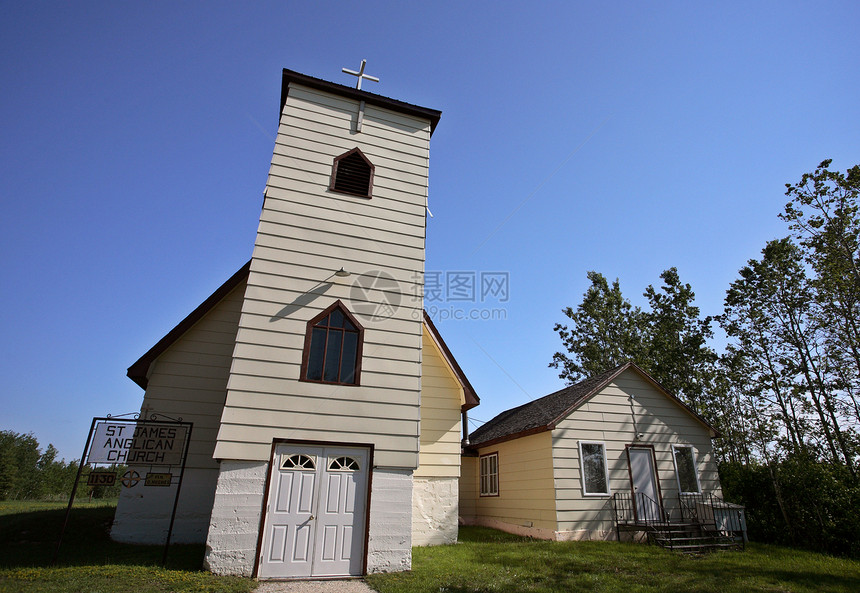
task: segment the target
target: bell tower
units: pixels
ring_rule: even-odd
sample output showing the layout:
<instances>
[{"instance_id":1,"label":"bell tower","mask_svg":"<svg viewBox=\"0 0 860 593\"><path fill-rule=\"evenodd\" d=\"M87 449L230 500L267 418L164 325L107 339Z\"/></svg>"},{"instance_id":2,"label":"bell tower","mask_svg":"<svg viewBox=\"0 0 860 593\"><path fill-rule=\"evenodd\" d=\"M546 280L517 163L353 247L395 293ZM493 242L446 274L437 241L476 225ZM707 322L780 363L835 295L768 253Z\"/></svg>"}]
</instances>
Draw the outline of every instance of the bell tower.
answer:
<instances>
[{"instance_id":1,"label":"bell tower","mask_svg":"<svg viewBox=\"0 0 860 593\"><path fill-rule=\"evenodd\" d=\"M412 475L418 464L420 419L424 261L430 137L442 113L284 69L282 81L280 120L242 306L214 456L221 463L208 538L207 564L213 571L252 574L259 527L266 522L265 497L275 495L264 486L279 478L275 469L291 447L309 459L321 451L314 463L329 463L326 452L349 446L367 452L369 461L368 478L367 520L363 569L369 572L408 568L411 561L411 515ZM357 82L370 79L361 67Z\"/></svg>"}]
</instances>

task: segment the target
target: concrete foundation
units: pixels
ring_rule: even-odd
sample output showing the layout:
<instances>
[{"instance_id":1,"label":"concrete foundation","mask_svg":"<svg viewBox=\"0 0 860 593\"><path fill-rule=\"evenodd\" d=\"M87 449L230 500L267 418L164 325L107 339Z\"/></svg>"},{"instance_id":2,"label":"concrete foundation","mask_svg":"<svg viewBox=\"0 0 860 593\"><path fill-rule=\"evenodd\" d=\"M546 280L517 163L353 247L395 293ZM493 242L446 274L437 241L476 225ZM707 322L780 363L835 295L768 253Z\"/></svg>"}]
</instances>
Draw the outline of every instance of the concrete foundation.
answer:
<instances>
[{"instance_id":1,"label":"concrete foundation","mask_svg":"<svg viewBox=\"0 0 860 593\"><path fill-rule=\"evenodd\" d=\"M137 471L142 478L135 486L122 488L111 530L111 539L124 543L160 545L165 543L176 493L177 484L170 487L146 487L143 480L150 468L132 467L129 471ZM172 543L205 543L209 520L215 494L215 485L218 474L217 469L185 469L171 540Z\"/></svg>"},{"instance_id":2,"label":"concrete foundation","mask_svg":"<svg viewBox=\"0 0 860 593\"><path fill-rule=\"evenodd\" d=\"M373 469L370 511L370 530L368 540L367 573L404 571L411 569L412 525L412 495L413 479L411 470L381 469Z\"/></svg>"},{"instance_id":3,"label":"concrete foundation","mask_svg":"<svg viewBox=\"0 0 860 593\"><path fill-rule=\"evenodd\" d=\"M456 543L458 532L458 478L415 478L413 482L412 505L412 544L417 546L430 545L439 545Z\"/></svg>"},{"instance_id":4,"label":"concrete foundation","mask_svg":"<svg viewBox=\"0 0 860 593\"><path fill-rule=\"evenodd\" d=\"M222 461L215 492L203 566L215 574L226 575L251 576L254 566L268 463L262 462Z\"/></svg>"},{"instance_id":5,"label":"concrete foundation","mask_svg":"<svg viewBox=\"0 0 860 593\"><path fill-rule=\"evenodd\" d=\"M262 462L222 461L217 483L206 545L204 567L218 575L251 576L254 567L268 463ZM370 502L370 526L367 555L367 569L368 573L401 571L411 569L412 523L412 470L396 470L374 469Z\"/></svg>"}]
</instances>

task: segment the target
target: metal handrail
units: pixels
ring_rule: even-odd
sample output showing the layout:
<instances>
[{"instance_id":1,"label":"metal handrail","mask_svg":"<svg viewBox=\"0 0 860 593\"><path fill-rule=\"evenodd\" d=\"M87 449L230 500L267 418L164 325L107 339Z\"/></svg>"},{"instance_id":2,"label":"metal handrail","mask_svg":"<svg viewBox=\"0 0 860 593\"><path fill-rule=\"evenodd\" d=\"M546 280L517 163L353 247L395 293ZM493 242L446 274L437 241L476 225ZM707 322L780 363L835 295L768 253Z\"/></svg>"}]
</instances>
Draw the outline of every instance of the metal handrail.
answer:
<instances>
[{"instance_id":1,"label":"metal handrail","mask_svg":"<svg viewBox=\"0 0 860 593\"><path fill-rule=\"evenodd\" d=\"M669 518L662 505L644 493L638 492L634 495L626 493L613 493L613 507L617 524L646 524L669 523Z\"/></svg>"},{"instance_id":2,"label":"metal handrail","mask_svg":"<svg viewBox=\"0 0 860 593\"><path fill-rule=\"evenodd\" d=\"M709 493L685 493L679 495L681 515L683 521L700 524L703 528L736 540L739 539L744 540L745 527L743 521L744 506L728 503L719 497Z\"/></svg>"}]
</instances>

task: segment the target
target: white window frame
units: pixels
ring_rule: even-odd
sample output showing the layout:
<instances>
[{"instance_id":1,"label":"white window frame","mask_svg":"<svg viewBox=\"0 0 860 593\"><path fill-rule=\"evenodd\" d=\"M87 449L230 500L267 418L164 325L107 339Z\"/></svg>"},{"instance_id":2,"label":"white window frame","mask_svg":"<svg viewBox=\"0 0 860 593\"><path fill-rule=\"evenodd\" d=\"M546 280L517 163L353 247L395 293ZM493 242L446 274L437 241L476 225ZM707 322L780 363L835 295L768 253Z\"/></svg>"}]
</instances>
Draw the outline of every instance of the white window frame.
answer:
<instances>
[{"instance_id":1,"label":"white window frame","mask_svg":"<svg viewBox=\"0 0 860 593\"><path fill-rule=\"evenodd\" d=\"M611 496L611 488L609 479L607 458L606 451L606 446L605 442L597 441L586 441L582 440L578 443L582 491L584 496L603 497ZM606 488L606 492L589 492L587 486L585 471L585 464L584 462L585 456L583 452L583 445L598 445L602 448L603 465Z\"/></svg>"},{"instance_id":2,"label":"white window frame","mask_svg":"<svg viewBox=\"0 0 860 593\"><path fill-rule=\"evenodd\" d=\"M695 447L688 444L677 444L672 446L672 457L675 470L677 486L680 494L700 494L702 491L699 476L698 462ZM680 449L689 449L692 458L693 470L697 488L697 491L693 492L689 492L682 489L679 469L677 461L677 455L676 451Z\"/></svg>"},{"instance_id":3,"label":"white window frame","mask_svg":"<svg viewBox=\"0 0 860 593\"><path fill-rule=\"evenodd\" d=\"M479 493L481 497L488 497L499 496L499 457L498 452L491 453L479 456Z\"/></svg>"}]
</instances>

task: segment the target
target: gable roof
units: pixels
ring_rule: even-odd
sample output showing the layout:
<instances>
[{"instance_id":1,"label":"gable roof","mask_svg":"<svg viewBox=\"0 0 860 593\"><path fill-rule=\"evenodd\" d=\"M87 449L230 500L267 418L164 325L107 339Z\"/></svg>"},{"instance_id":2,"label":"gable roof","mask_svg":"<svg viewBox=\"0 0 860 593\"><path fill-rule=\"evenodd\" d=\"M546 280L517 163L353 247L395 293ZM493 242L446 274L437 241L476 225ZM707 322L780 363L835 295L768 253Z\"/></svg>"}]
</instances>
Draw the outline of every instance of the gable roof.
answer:
<instances>
[{"instance_id":1,"label":"gable roof","mask_svg":"<svg viewBox=\"0 0 860 593\"><path fill-rule=\"evenodd\" d=\"M422 107L366 91L316 78L287 69L283 69L279 119L283 110L289 91L290 83L296 83L308 87L364 102L418 118L429 120L431 136L441 117L441 111L433 109Z\"/></svg>"},{"instance_id":2,"label":"gable roof","mask_svg":"<svg viewBox=\"0 0 860 593\"><path fill-rule=\"evenodd\" d=\"M467 410L479 405L480 401L472 386L451 352L426 311L424 309L423 314L424 322L434 340L439 347L448 364L458 379L464 390L465 398L465 403L461 407L462 410Z\"/></svg>"},{"instance_id":3,"label":"gable roof","mask_svg":"<svg viewBox=\"0 0 860 593\"><path fill-rule=\"evenodd\" d=\"M234 289L248 278L251 262L250 260L223 284L142 356L127 369L127 376L145 390L148 384L148 372L153 362L194 325L199 321ZM480 401L469 381L435 326L426 311L423 312L424 323L464 390L465 400L462 409L467 410L478 405Z\"/></svg>"},{"instance_id":4,"label":"gable roof","mask_svg":"<svg viewBox=\"0 0 860 593\"><path fill-rule=\"evenodd\" d=\"M628 362L538 399L501 413L472 432L469 436L469 447L484 446L523 437L540 432L553 430L557 424L593 396L599 392L623 372L629 369L638 373L658 390L684 409L703 425L716 435L717 431L699 415L675 396L667 391L647 373L632 362Z\"/></svg>"},{"instance_id":5,"label":"gable roof","mask_svg":"<svg viewBox=\"0 0 860 593\"><path fill-rule=\"evenodd\" d=\"M165 351L222 300L235 288L241 283L247 279L249 273L251 261L249 260L223 284L142 356L127 369L127 376L145 390L148 384L148 371L155 359Z\"/></svg>"}]
</instances>

